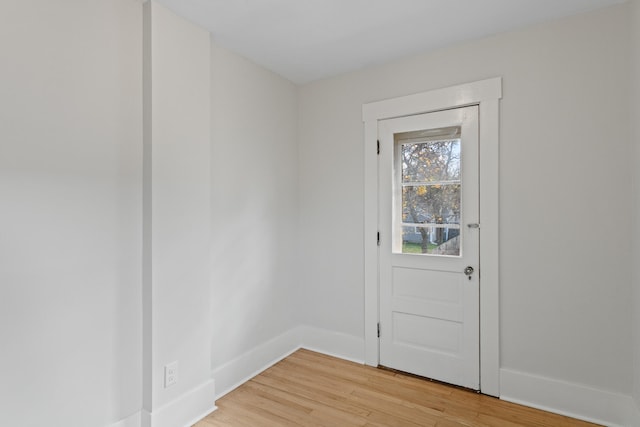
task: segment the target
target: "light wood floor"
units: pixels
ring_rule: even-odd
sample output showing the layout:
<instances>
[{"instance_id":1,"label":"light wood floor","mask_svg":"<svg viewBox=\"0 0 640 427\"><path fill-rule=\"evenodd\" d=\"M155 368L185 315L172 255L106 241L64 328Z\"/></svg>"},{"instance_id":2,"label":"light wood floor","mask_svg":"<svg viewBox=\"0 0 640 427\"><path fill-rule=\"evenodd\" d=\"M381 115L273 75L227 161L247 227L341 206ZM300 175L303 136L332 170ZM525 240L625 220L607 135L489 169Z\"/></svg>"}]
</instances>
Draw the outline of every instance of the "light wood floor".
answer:
<instances>
[{"instance_id":1,"label":"light wood floor","mask_svg":"<svg viewBox=\"0 0 640 427\"><path fill-rule=\"evenodd\" d=\"M217 401L218 410L193 427L330 426L364 426L368 427L419 426L497 426L502 427L525 426L594 426L589 423L513 404L466 390L391 371L369 367L304 350L299 350Z\"/></svg>"}]
</instances>

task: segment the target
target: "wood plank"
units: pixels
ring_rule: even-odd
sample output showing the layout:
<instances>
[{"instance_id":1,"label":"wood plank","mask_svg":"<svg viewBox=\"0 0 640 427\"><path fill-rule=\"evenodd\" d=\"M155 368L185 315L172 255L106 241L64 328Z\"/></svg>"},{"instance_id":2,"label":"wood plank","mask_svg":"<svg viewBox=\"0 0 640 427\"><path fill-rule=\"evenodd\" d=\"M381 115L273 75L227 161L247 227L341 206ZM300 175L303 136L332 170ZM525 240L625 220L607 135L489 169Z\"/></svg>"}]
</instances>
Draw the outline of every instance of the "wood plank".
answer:
<instances>
[{"instance_id":1,"label":"wood plank","mask_svg":"<svg viewBox=\"0 0 640 427\"><path fill-rule=\"evenodd\" d=\"M539 427L548 426L581 427L596 426L589 423L511 403L456 387L393 371L365 366L305 350L300 350L263 372L216 402L218 409L193 427L244 427L301 426L318 427L327 426L390 427L396 426L409 427Z\"/></svg>"}]
</instances>

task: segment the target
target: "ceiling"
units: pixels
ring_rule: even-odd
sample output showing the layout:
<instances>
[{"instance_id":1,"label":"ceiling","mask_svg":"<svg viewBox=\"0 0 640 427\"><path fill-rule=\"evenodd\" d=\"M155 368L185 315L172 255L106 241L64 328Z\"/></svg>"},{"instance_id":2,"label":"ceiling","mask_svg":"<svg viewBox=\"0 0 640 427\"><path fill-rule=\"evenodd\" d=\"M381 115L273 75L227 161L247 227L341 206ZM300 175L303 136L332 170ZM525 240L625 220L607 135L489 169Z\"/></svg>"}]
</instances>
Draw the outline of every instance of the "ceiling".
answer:
<instances>
[{"instance_id":1,"label":"ceiling","mask_svg":"<svg viewBox=\"0 0 640 427\"><path fill-rule=\"evenodd\" d=\"M608 6L626 0L155 0L173 11L209 30L213 35L216 44L235 52L275 72L296 83L301 84L382 63L467 40L481 37Z\"/></svg>"}]
</instances>

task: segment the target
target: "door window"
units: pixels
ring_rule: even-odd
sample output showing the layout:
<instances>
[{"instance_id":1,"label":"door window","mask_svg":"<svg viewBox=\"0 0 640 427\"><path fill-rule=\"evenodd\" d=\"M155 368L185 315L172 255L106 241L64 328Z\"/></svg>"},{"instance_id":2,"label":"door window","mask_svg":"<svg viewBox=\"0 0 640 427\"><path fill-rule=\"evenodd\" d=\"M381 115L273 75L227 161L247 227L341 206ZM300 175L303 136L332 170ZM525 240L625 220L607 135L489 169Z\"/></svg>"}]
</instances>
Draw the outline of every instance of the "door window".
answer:
<instances>
[{"instance_id":1,"label":"door window","mask_svg":"<svg viewBox=\"0 0 640 427\"><path fill-rule=\"evenodd\" d=\"M461 256L460 226L461 210L461 171L460 126L424 130L395 134L394 185L394 253L454 256Z\"/></svg>"}]
</instances>

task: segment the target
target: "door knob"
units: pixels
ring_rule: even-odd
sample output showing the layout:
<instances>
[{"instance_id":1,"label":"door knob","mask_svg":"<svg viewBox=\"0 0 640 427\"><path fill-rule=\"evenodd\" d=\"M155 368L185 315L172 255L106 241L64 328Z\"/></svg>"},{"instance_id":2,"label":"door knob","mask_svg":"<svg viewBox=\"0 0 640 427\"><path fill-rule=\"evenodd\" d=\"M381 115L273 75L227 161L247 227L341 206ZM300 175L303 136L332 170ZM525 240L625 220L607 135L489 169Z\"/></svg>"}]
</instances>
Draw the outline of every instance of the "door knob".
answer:
<instances>
[{"instance_id":1,"label":"door knob","mask_svg":"<svg viewBox=\"0 0 640 427\"><path fill-rule=\"evenodd\" d=\"M463 270L464 274L468 276L469 280L471 280L471 276L473 273L474 272L474 268L470 266L468 266Z\"/></svg>"}]
</instances>

